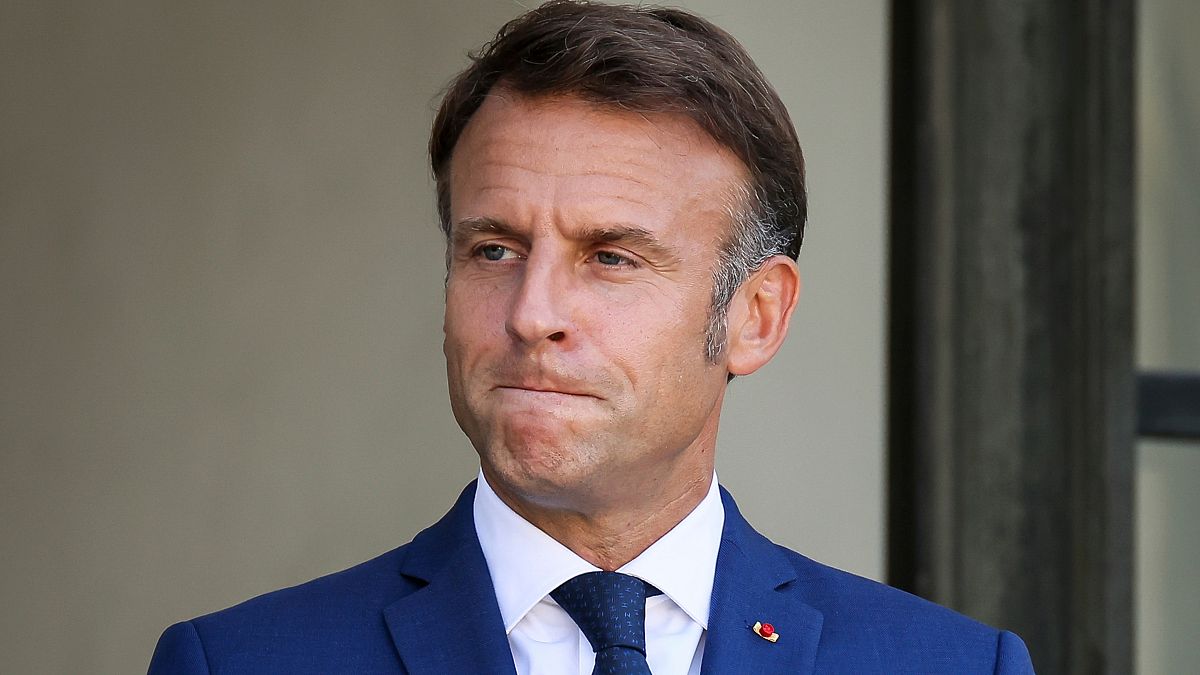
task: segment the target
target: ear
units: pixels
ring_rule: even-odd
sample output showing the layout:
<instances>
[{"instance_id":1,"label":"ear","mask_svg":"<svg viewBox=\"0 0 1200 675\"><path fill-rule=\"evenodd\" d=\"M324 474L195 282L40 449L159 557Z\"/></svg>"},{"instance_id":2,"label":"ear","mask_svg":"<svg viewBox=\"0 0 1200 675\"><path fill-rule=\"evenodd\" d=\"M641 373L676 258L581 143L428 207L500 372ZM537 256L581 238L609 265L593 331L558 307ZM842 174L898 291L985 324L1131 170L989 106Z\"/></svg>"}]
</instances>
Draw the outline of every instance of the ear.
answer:
<instances>
[{"instance_id":1,"label":"ear","mask_svg":"<svg viewBox=\"0 0 1200 675\"><path fill-rule=\"evenodd\" d=\"M801 280L796 262L786 256L778 255L769 259L744 282L732 301L728 312L727 341L727 369L730 374L740 376L755 372L773 358L781 346L787 334L791 317L797 303L801 287Z\"/></svg>"}]
</instances>

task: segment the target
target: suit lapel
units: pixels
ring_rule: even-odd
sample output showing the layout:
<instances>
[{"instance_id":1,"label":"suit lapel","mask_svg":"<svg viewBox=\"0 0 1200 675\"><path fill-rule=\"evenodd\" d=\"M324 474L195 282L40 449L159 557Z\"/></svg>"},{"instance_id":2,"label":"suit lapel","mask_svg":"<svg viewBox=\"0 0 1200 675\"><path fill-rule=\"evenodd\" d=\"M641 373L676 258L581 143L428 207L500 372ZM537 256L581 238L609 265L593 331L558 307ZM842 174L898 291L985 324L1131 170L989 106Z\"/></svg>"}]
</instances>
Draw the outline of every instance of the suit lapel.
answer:
<instances>
[{"instance_id":1,"label":"suit lapel","mask_svg":"<svg viewBox=\"0 0 1200 675\"><path fill-rule=\"evenodd\" d=\"M402 574L427 585L385 608L384 616L394 643L406 670L413 675L429 673L490 673L515 675L515 670L487 565L474 530L473 513L474 483L471 483L445 518L415 538L402 565Z\"/></svg>"},{"instance_id":2,"label":"suit lapel","mask_svg":"<svg viewBox=\"0 0 1200 675\"><path fill-rule=\"evenodd\" d=\"M738 672L809 673L813 671L823 617L819 611L804 603L800 597L796 570L777 547L750 527L742 517L729 494L722 488L721 493L725 509L725 523L718 559L701 675L715 675ZM779 635L778 641L773 643L762 638L751 629L756 622L771 623Z\"/></svg>"},{"instance_id":3,"label":"suit lapel","mask_svg":"<svg viewBox=\"0 0 1200 675\"><path fill-rule=\"evenodd\" d=\"M474 483L470 484L445 518L416 537L410 546L400 571L425 586L387 607L383 614L405 670L413 675L462 672L516 675L486 562L474 531L473 512ZM803 602L795 568L775 545L752 529L741 515L729 494L721 489L725 519L712 596L702 675L747 672L812 673L822 624L822 613ZM755 621L771 623L781 637L773 644L752 632Z\"/></svg>"}]
</instances>

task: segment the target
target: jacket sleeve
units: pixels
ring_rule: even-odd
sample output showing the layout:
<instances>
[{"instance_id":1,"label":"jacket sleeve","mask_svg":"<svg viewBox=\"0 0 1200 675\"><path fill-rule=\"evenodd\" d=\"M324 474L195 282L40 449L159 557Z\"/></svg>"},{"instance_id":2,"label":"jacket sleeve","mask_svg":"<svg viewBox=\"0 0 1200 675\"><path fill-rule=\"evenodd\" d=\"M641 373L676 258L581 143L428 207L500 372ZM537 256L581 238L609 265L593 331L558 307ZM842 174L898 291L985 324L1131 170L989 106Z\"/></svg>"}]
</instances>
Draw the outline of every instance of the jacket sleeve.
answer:
<instances>
[{"instance_id":1,"label":"jacket sleeve","mask_svg":"<svg viewBox=\"0 0 1200 675\"><path fill-rule=\"evenodd\" d=\"M1034 675L1034 671L1030 657L1024 642L1014 633L1007 631L1001 631L998 639L996 661L994 671L995 675Z\"/></svg>"},{"instance_id":2,"label":"jacket sleeve","mask_svg":"<svg viewBox=\"0 0 1200 675\"><path fill-rule=\"evenodd\" d=\"M171 626L160 637L149 666L148 675L209 675L210 672L203 646L198 633L191 622L182 622Z\"/></svg>"}]
</instances>

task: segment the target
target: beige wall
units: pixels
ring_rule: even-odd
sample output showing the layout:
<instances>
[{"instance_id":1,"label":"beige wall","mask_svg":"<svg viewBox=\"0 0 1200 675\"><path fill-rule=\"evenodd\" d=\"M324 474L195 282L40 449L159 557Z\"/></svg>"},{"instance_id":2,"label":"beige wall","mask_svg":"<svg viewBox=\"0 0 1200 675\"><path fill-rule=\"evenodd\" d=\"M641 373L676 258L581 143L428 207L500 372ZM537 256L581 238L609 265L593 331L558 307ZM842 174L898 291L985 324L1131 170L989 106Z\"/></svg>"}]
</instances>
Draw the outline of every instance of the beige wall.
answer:
<instances>
[{"instance_id":1,"label":"beige wall","mask_svg":"<svg viewBox=\"0 0 1200 675\"><path fill-rule=\"evenodd\" d=\"M157 635L166 624L342 568L400 544L442 513L475 471L475 457L449 415L440 350L442 256L422 149L437 92L472 48L520 7L510 0L403 3L62 1L4 3L0 11L0 611L0 673L126 673L144 670ZM813 223L801 261L807 284L790 345L766 372L735 383L721 437L720 474L765 532L814 556L877 578L882 572L884 2L688 2L741 37L779 88L796 119L809 161Z\"/></svg>"},{"instance_id":2,"label":"beige wall","mask_svg":"<svg viewBox=\"0 0 1200 675\"><path fill-rule=\"evenodd\" d=\"M1137 106L1139 111L1138 198L1137 356L1140 368L1200 370L1200 192L1196 192L1200 168L1200 44L1194 40L1194 28L1200 24L1200 4L1165 0L1144 0L1140 2ZM1193 673L1200 662L1200 642L1195 638L1200 621L1200 451L1199 442L1144 441L1138 447L1136 485L1136 619L1138 672L1148 675Z\"/></svg>"}]
</instances>

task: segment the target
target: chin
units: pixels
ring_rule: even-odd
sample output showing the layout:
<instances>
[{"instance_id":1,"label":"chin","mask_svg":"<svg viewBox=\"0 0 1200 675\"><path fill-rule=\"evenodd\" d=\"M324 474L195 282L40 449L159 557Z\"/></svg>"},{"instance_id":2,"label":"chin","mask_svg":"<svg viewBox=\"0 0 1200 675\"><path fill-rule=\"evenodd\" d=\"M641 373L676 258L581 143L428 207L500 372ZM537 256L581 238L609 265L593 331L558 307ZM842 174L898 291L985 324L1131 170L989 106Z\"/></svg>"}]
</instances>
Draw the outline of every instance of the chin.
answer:
<instances>
[{"instance_id":1,"label":"chin","mask_svg":"<svg viewBox=\"0 0 1200 675\"><path fill-rule=\"evenodd\" d=\"M533 440L525 439L516 443L494 443L481 455L488 471L490 481L499 481L501 485L493 485L493 489L502 490L516 498L547 506L565 504L571 496L580 494L587 482L586 452L580 453L577 444L548 441L544 439Z\"/></svg>"}]
</instances>

